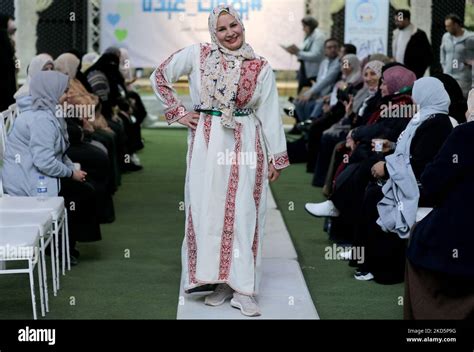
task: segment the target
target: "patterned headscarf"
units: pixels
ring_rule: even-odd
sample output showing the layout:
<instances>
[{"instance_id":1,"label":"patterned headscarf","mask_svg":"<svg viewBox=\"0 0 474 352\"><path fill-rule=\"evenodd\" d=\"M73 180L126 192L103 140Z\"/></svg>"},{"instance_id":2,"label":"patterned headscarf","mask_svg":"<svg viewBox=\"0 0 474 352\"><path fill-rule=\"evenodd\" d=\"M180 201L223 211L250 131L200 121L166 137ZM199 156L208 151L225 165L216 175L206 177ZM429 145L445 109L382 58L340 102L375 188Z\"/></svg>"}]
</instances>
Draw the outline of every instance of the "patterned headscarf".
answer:
<instances>
[{"instance_id":1,"label":"patterned headscarf","mask_svg":"<svg viewBox=\"0 0 474 352\"><path fill-rule=\"evenodd\" d=\"M215 7L209 17L208 25L212 41L211 47L211 51L204 64L204 70L201 80L201 109L207 110L216 109L222 111L221 122L224 127L231 128L235 128L236 124L233 115L237 93L241 67L244 60L250 60L255 58L255 54L251 46L245 43L245 28L236 10L232 6L220 5ZM219 42L216 34L218 17L224 12L233 16L243 29L243 45L238 49L233 51L226 48Z\"/></svg>"},{"instance_id":2,"label":"patterned headscarf","mask_svg":"<svg viewBox=\"0 0 474 352\"><path fill-rule=\"evenodd\" d=\"M365 72L368 69L370 69L375 72L378 77L380 78L382 74L382 68L384 65L385 64L381 61L377 60L371 60L373 61L369 61L365 66L363 71Z\"/></svg>"}]
</instances>

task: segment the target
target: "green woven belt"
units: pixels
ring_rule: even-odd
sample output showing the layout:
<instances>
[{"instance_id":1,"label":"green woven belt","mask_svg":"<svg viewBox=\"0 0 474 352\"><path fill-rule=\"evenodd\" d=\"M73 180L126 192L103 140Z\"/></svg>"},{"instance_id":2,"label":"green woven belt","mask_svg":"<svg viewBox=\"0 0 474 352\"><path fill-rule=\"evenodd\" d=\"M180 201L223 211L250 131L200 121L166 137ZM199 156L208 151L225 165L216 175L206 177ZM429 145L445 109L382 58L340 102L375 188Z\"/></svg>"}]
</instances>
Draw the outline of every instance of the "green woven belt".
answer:
<instances>
[{"instance_id":1,"label":"green woven belt","mask_svg":"<svg viewBox=\"0 0 474 352\"><path fill-rule=\"evenodd\" d=\"M215 116L222 116L222 112L217 110L202 110L198 109L197 112L199 112L210 115ZM234 111L233 116L249 116L251 113L252 112Z\"/></svg>"}]
</instances>

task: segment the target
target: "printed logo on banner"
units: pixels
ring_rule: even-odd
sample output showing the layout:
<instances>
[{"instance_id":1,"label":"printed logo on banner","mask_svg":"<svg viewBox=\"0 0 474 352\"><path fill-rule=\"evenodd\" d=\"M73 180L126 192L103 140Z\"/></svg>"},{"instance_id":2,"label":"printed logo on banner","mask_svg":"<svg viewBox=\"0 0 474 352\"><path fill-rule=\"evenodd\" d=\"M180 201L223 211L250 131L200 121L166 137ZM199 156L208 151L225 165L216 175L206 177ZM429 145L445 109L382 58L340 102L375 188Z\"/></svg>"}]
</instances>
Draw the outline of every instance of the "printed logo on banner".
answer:
<instances>
[{"instance_id":1,"label":"printed logo on banner","mask_svg":"<svg viewBox=\"0 0 474 352\"><path fill-rule=\"evenodd\" d=\"M344 42L354 44L357 48L357 56L362 59L371 54L379 53L383 54L387 54L389 17L389 0L346 0L345 15L345 31Z\"/></svg>"},{"instance_id":2,"label":"printed logo on banner","mask_svg":"<svg viewBox=\"0 0 474 352\"><path fill-rule=\"evenodd\" d=\"M373 23L376 19L378 15L378 10L377 6L374 2L365 0L361 0L359 4L356 7L354 14L355 16L357 21L363 24L368 24Z\"/></svg>"}]
</instances>

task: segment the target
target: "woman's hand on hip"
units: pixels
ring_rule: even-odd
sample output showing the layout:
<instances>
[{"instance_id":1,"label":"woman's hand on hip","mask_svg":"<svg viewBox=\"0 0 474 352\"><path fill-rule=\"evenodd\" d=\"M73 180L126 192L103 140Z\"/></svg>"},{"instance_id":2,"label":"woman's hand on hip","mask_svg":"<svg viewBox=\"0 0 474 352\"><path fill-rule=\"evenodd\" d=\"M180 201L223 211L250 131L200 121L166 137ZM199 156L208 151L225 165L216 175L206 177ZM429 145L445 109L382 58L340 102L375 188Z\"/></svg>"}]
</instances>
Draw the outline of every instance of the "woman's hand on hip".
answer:
<instances>
[{"instance_id":1,"label":"woman's hand on hip","mask_svg":"<svg viewBox=\"0 0 474 352\"><path fill-rule=\"evenodd\" d=\"M177 121L181 124L190 128L195 129L197 128L197 124L200 116L200 114L196 112L188 112L187 114Z\"/></svg>"},{"instance_id":2,"label":"woman's hand on hip","mask_svg":"<svg viewBox=\"0 0 474 352\"><path fill-rule=\"evenodd\" d=\"M268 173L268 177L270 182L274 182L279 178L281 171L276 169L272 163L270 163L269 166Z\"/></svg>"}]
</instances>

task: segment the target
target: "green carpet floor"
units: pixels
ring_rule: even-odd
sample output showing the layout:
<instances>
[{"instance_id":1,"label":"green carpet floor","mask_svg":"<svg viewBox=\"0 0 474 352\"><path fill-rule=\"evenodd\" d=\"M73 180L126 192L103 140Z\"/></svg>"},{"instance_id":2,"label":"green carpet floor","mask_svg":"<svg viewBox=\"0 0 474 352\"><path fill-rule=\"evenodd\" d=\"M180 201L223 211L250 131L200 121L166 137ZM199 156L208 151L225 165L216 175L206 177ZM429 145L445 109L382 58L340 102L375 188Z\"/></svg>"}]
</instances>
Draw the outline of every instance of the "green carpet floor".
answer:
<instances>
[{"instance_id":1,"label":"green carpet floor","mask_svg":"<svg viewBox=\"0 0 474 352\"><path fill-rule=\"evenodd\" d=\"M61 289L57 297L50 296L50 310L47 319L175 319L178 300L180 269L180 251L183 235L184 213L182 207L185 169L186 135L184 130L162 129L156 130L144 130L143 135L146 140L146 148L140 155L145 168L140 172L124 175L121 187L115 197L117 222L102 226L103 241L93 243L82 243L78 245L81 255L79 264L61 280ZM320 191L309 186L310 176L304 172L304 165L295 165L283 172L280 180L273 187L276 200L282 212L298 253L301 266L317 309L322 319L398 319L403 316L399 300L403 293L402 285L381 286L371 282L358 282L351 277L352 271L345 262L324 260L324 248L331 245L322 229L322 223L306 214L303 208L305 202L321 199ZM29 281L26 275L1 275L0 280L0 319L28 319L32 318Z\"/></svg>"},{"instance_id":2,"label":"green carpet floor","mask_svg":"<svg viewBox=\"0 0 474 352\"><path fill-rule=\"evenodd\" d=\"M402 310L403 284L386 286L377 284L372 281L358 281L353 278L354 269L349 267L346 261L325 259L326 248L334 243L328 240L328 236L323 230L323 219L318 219L309 215L304 208L305 202L319 202L325 200L319 188L315 188L310 185L312 175L305 172L306 164L296 164L283 171L281 177L272 187L274 196L290 233L298 255L299 262L314 302L321 319L402 319Z\"/></svg>"}]
</instances>

